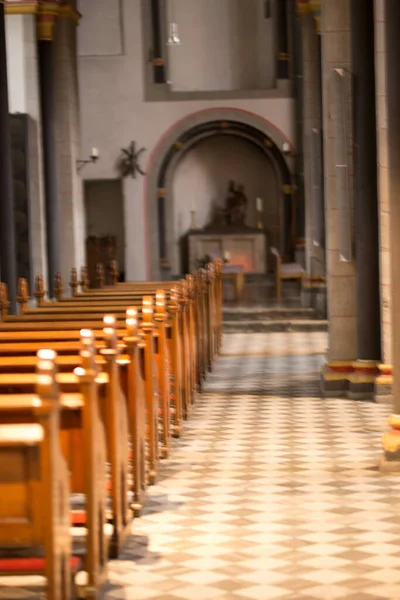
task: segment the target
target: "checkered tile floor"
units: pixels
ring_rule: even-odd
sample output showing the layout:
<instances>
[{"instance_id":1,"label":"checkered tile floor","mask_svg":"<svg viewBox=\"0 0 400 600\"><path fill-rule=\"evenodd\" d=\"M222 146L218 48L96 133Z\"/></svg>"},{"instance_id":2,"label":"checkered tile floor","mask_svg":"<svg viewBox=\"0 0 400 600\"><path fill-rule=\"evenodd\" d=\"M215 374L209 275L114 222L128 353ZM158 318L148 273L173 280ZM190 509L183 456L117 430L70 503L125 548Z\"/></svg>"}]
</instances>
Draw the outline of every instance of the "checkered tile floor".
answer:
<instances>
[{"instance_id":1,"label":"checkered tile floor","mask_svg":"<svg viewBox=\"0 0 400 600\"><path fill-rule=\"evenodd\" d=\"M223 352L185 428L183 439L176 442L170 459L163 464L159 482L151 490L144 516L133 523L133 533L122 559L109 563L110 581L103 600L253 600L284 599L357 600L400 599L400 476L381 476L377 468L381 434L385 427L387 407L341 399L322 400L318 395L318 373L326 343L325 333L226 335ZM32 598L21 590L1 588L0 598Z\"/></svg>"}]
</instances>

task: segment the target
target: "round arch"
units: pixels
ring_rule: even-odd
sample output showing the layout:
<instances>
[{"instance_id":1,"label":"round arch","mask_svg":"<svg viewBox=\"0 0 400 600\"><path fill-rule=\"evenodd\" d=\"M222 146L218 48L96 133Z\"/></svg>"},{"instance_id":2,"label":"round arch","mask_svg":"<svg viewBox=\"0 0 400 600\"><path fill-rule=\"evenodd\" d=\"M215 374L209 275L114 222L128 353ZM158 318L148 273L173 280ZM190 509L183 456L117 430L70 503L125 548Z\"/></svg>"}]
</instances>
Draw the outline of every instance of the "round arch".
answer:
<instances>
[{"instance_id":1,"label":"round arch","mask_svg":"<svg viewBox=\"0 0 400 600\"><path fill-rule=\"evenodd\" d=\"M168 242L172 218L172 190L170 173L182 156L200 141L213 136L228 135L239 137L253 144L273 162L280 179L285 224L288 229L293 229L293 190L292 167L290 159L281 149L285 143L292 147L285 135L268 121L257 115L243 110L218 108L205 110L188 116L174 124L162 137L151 155L147 170L147 181L145 197L148 228L148 246L147 251L149 259L148 270L151 278L159 278L164 271L169 271L170 263ZM287 250L291 249L291 237L287 236L285 245Z\"/></svg>"}]
</instances>

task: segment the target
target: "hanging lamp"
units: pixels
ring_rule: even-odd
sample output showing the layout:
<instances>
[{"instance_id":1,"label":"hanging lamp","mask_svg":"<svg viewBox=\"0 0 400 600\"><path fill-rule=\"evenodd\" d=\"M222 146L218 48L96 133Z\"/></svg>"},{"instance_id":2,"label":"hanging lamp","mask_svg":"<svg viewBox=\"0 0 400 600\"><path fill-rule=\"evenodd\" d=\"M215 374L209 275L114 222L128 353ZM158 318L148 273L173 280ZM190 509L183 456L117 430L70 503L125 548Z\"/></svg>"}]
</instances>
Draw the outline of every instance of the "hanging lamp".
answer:
<instances>
[{"instance_id":1,"label":"hanging lamp","mask_svg":"<svg viewBox=\"0 0 400 600\"><path fill-rule=\"evenodd\" d=\"M178 31L178 25L175 19L175 11L174 0L169 0L170 11L169 20L169 36L167 42L167 46L174 46L181 45L181 42Z\"/></svg>"}]
</instances>

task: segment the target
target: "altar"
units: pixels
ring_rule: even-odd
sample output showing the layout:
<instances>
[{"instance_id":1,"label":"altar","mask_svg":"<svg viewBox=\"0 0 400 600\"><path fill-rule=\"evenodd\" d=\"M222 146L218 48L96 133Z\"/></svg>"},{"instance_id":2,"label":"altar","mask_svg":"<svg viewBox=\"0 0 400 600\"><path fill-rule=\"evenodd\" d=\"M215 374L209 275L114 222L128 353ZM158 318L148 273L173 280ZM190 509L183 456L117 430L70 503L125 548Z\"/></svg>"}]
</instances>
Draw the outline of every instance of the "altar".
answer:
<instances>
[{"instance_id":1,"label":"altar","mask_svg":"<svg viewBox=\"0 0 400 600\"><path fill-rule=\"evenodd\" d=\"M190 271L195 270L198 266L198 262L207 256L211 257L229 255L229 263L233 265L243 265L244 273L263 274L267 274L267 242L265 230L248 228L241 231L231 231L209 232L202 230L194 231L190 231L188 235L189 243L189 267Z\"/></svg>"},{"instance_id":2,"label":"altar","mask_svg":"<svg viewBox=\"0 0 400 600\"><path fill-rule=\"evenodd\" d=\"M266 234L262 219L262 201L259 197L256 204L258 217L257 222L257 227L249 226L246 222L246 214L248 206L248 200L243 185L238 185L233 181L229 181L228 194L222 206L218 204L214 205L210 220L202 229L198 229L195 224L195 214L192 210L192 225L188 234L189 272L197 269L200 263L216 257L224 257L229 256L229 265L242 266L244 274L260 274L264 275L267 273L268 249Z\"/></svg>"}]
</instances>

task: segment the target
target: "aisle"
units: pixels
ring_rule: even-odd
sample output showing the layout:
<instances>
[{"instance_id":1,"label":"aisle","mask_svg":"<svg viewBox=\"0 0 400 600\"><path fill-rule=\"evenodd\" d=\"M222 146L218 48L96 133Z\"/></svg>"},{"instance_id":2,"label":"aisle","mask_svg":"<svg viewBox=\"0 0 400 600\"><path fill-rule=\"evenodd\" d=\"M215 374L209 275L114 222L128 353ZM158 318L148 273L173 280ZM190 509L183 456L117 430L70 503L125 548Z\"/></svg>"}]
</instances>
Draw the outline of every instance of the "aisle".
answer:
<instances>
[{"instance_id":1,"label":"aisle","mask_svg":"<svg viewBox=\"0 0 400 600\"><path fill-rule=\"evenodd\" d=\"M400 597L400 478L381 477L376 468L380 447L380 436L385 424L386 407L343 400L321 400L318 391L318 371L326 343L326 333L309 333L225 335L224 351L185 429L183 440L178 441L169 460L163 466L161 480L151 491L151 500L142 519L134 523L134 535L123 559L110 564L111 586L105 598L133 600L198 600L337 599L359 600Z\"/></svg>"}]
</instances>

